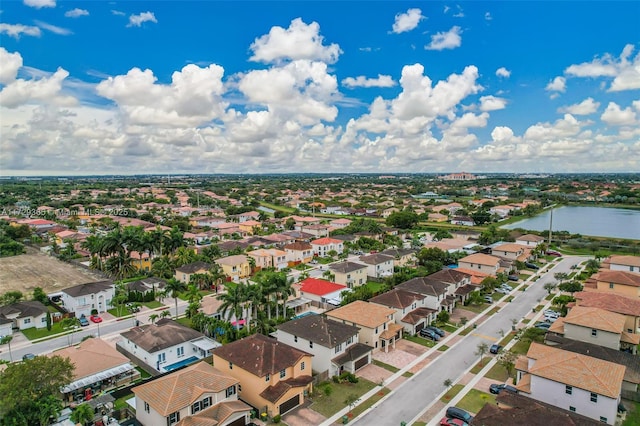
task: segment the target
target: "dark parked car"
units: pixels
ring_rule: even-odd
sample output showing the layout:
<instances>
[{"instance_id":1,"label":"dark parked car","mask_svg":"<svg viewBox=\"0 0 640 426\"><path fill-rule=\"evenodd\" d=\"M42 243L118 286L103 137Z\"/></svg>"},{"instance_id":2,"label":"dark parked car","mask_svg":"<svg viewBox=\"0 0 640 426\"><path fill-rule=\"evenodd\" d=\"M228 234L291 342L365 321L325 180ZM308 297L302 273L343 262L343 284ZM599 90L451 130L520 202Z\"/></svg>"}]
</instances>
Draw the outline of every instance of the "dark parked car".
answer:
<instances>
[{"instance_id":1,"label":"dark parked car","mask_svg":"<svg viewBox=\"0 0 640 426\"><path fill-rule=\"evenodd\" d=\"M442 337L446 336L445 335L445 331L435 326L431 325L429 326L427 326L426 329L434 331L437 334Z\"/></svg>"},{"instance_id":2,"label":"dark parked car","mask_svg":"<svg viewBox=\"0 0 640 426\"><path fill-rule=\"evenodd\" d=\"M494 354L498 354L502 349L503 348L501 345L497 344L493 344L490 348L490 353Z\"/></svg>"},{"instance_id":3,"label":"dark parked car","mask_svg":"<svg viewBox=\"0 0 640 426\"><path fill-rule=\"evenodd\" d=\"M525 262L525 266L528 268L535 270L538 270L539 268L536 264L529 262Z\"/></svg>"},{"instance_id":4,"label":"dark parked car","mask_svg":"<svg viewBox=\"0 0 640 426\"><path fill-rule=\"evenodd\" d=\"M517 275L508 275L508 280L517 282L518 280L519 282L519 276Z\"/></svg>"},{"instance_id":5,"label":"dark parked car","mask_svg":"<svg viewBox=\"0 0 640 426\"><path fill-rule=\"evenodd\" d=\"M489 389L491 394L499 394L502 390L506 390L510 392L517 393L518 393L518 390L514 387L509 385L503 384L492 384Z\"/></svg>"},{"instance_id":6,"label":"dark parked car","mask_svg":"<svg viewBox=\"0 0 640 426\"><path fill-rule=\"evenodd\" d=\"M26 353L28 354L23 355L22 360L23 358L23 361L31 360L35 358L35 354L31 353Z\"/></svg>"},{"instance_id":7,"label":"dark parked car","mask_svg":"<svg viewBox=\"0 0 640 426\"><path fill-rule=\"evenodd\" d=\"M454 418L462 420L465 422L470 423L473 418L469 413L464 410L457 407L449 407L446 412L446 416L450 418Z\"/></svg>"},{"instance_id":8,"label":"dark parked car","mask_svg":"<svg viewBox=\"0 0 640 426\"><path fill-rule=\"evenodd\" d=\"M428 338L432 340L437 341L441 338L440 337L435 331L428 329L421 329L419 332L420 336L424 338Z\"/></svg>"},{"instance_id":9,"label":"dark parked car","mask_svg":"<svg viewBox=\"0 0 640 426\"><path fill-rule=\"evenodd\" d=\"M546 322L539 322L534 325L535 328L547 330L550 328L551 324L552 323Z\"/></svg>"},{"instance_id":10,"label":"dark parked car","mask_svg":"<svg viewBox=\"0 0 640 426\"><path fill-rule=\"evenodd\" d=\"M86 317L83 315L81 315L78 319L81 326L89 326L90 324Z\"/></svg>"}]
</instances>

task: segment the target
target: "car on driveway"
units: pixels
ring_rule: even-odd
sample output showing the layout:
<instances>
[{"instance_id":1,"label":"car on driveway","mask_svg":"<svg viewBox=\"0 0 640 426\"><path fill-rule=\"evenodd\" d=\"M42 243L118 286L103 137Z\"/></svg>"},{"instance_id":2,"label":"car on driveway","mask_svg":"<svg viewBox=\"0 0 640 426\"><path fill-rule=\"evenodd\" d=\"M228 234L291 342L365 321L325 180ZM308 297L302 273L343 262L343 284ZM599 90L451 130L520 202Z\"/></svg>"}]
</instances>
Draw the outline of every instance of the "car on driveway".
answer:
<instances>
[{"instance_id":1,"label":"car on driveway","mask_svg":"<svg viewBox=\"0 0 640 426\"><path fill-rule=\"evenodd\" d=\"M483 300L487 303L492 304L494 301L491 295L485 295L484 297L483 295Z\"/></svg>"},{"instance_id":2,"label":"car on driveway","mask_svg":"<svg viewBox=\"0 0 640 426\"><path fill-rule=\"evenodd\" d=\"M424 338L427 338L432 340L437 341L441 338L440 337L437 333L432 330L428 329L422 329L419 331L419 335Z\"/></svg>"},{"instance_id":3,"label":"car on driveway","mask_svg":"<svg viewBox=\"0 0 640 426\"><path fill-rule=\"evenodd\" d=\"M497 289L496 288L496 292L501 294L505 294L505 295L510 293L510 291L504 288L501 287Z\"/></svg>"},{"instance_id":4,"label":"car on driveway","mask_svg":"<svg viewBox=\"0 0 640 426\"><path fill-rule=\"evenodd\" d=\"M493 344L490 348L489 352L493 354L498 354L502 349L504 347L498 344Z\"/></svg>"},{"instance_id":5,"label":"car on driveway","mask_svg":"<svg viewBox=\"0 0 640 426\"><path fill-rule=\"evenodd\" d=\"M90 324L86 317L83 315L81 315L78 319L81 326L89 326Z\"/></svg>"},{"instance_id":6,"label":"car on driveway","mask_svg":"<svg viewBox=\"0 0 640 426\"><path fill-rule=\"evenodd\" d=\"M547 322L538 322L533 326L536 328L540 329L549 330L551 323Z\"/></svg>"},{"instance_id":7,"label":"car on driveway","mask_svg":"<svg viewBox=\"0 0 640 426\"><path fill-rule=\"evenodd\" d=\"M91 321L95 323L99 323L102 322L102 318L100 316L96 315L91 315L90 318Z\"/></svg>"},{"instance_id":8,"label":"car on driveway","mask_svg":"<svg viewBox=\"0 0 640 426\"><path fill-rule=\"evenodd\" d=\"M517 393L518 393L518 391L515 387L505 384L491 384L489 389L491 394L499 394L502 390L506 390L510 392Z\"/></svg>"},{"instance_id":9,"label":"car on driveway","mask_svg":"<svg viewBox=\"0 0 640 426\"><path fill-rule=\"evenodd\" d=\"M525 266L528 268L535 270L538 270L539 268L540 267L535 264L530 262L525 262Z\"/></svg>"},{"instance_id":10,"label":"car on driveway","mask_svg":"<svg viewBox=\"0 0 640 426\"><path fill-rule=\"evenodd\" d=\"M519 281L519 276L517 275L508 275L508 280L516 282Z\"/></svg>"},{"instance_id":11,"label":"car on driveway","mask_svg":"<svg viewBox=\"0 0 640 426\"><path fill-rule=\"evenodd\" d=\"M431 325L424 328L434 331L437 334L441 337L444 337L445 335L445 331L435 326Z\"/></svg>"},{"instance_id":12,"label":"car on driveway","mask_svg":"<svg viewBox=\"0 0 640 426\"><path fill-rule=\"evenodd\" d=\"M447 408L446 412L446 416L450 418L453 418L462 420L465 422L470 423L473 418L469 413L462 409L454 406Z\"/></svg>"},{"instance_id":13,"label":"car on driveway","mask_svg":"<svg viewBox=\"0 0 640 426\"><path fill-rule=\"evenodd\" d=\"M441 420L439 424L441 426L468 426L468 423L460 419L455 418L451 418L444 416Z\"/></svg>"},{"instance_id":14,"label":"car on driveway","mask_svg":"<svg viewBox=\"0 0 640 426\"><path fill-rule=\"evenodd\" d=\"M500 288L501 288L505 289L509 291L513 290L513 287L507 284L503 283L504 284L501 284Z\"/></svg>"}]
</instances>

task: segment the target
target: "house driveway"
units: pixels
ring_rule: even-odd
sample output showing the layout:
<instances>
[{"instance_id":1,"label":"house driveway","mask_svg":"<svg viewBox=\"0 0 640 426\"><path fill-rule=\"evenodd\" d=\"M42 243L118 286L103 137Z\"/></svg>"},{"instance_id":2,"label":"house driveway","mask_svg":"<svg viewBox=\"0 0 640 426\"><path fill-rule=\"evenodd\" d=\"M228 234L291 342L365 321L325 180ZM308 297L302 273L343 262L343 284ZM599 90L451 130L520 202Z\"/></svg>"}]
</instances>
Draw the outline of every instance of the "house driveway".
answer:
<instances>
[{"instance_id":1,"label":"house driveway","mask_svg":"<svg viewBox=\"0 0 640 426\"><path fill-rule=\"evenodd\" d=\"M381 367L377 366L373 364L369 364L357 371L357 376L368 380L374 383L379 384L384 380L390 377L393 373Z\"/></svg>"},{"instance_id":2,"label":"house driveway","mask_svg":"<svg viewBox=\"0 0 640 426\"><path fill-rule=\"evenodd\" d=\"M289 426L301 426L318 425L322 423L327 418L322 415L312 410L309 406L306 401L303 405L293 410L286 414L282 418L283 422Z\"/></svg>"},{"instance_id":3,"label":"house driveway","mask_svg":"<svg viewBox=\"0 0 640 426\"><path fill-rule=\"evenodd\" d=\"M426 352L427 348L421 345L402 339L398 341L397 340L395 349L390 349L389 352L379 351L373 354L373 358L377 360L401 369L413 361L419 356Z\"/></svg>"}]
</instances>

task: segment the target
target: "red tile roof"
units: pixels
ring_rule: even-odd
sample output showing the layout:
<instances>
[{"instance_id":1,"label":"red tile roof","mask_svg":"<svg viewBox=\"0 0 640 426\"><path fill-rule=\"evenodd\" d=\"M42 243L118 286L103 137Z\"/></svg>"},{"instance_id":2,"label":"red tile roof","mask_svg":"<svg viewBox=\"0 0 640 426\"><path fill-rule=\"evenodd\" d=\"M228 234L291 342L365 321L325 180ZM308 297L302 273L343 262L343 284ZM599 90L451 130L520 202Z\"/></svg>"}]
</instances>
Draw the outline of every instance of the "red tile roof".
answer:
<instances>
[{"instance_id":1,"label":"red tile roof","mask_svg":"<svg viewBox=\"0 0 640 426\"><path fill-rule=\"evenodd\" d=\"M302 285L300 291L317 295L321 296L338 291L347 289L347 287L345 286L328 281L320 279L312 278L307 278L299 283Z\"/></svg>"}]
</instances>

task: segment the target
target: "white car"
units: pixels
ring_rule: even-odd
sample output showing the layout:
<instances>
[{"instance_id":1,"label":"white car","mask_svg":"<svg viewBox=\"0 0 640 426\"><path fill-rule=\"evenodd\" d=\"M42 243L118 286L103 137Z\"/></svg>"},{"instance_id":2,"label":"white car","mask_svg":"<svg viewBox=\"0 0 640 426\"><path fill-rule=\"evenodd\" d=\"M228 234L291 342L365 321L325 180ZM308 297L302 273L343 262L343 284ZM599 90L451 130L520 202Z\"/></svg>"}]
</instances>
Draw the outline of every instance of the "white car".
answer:
<instances>
[{"instance_id":1,"label":"white car","mask_svg":"<svg viewBox=\"0 0 640 426\"><path fill-rule=\"evenodd\" d=\"M502 284L500 287L509 291L513 290L513 287L506 284Z\"/></svg>"},{"instance_id":2,"label":"white car","mask_svg":"<svg viewBox=\"0 0 640 426\"><path fill-rule=\"evenodd\" d=\"M496 289L495 291L498 293L505 294L505 295L510 293L510 291L506 289L501 287L501 288Z\"/></svg>"}]
</instances>

